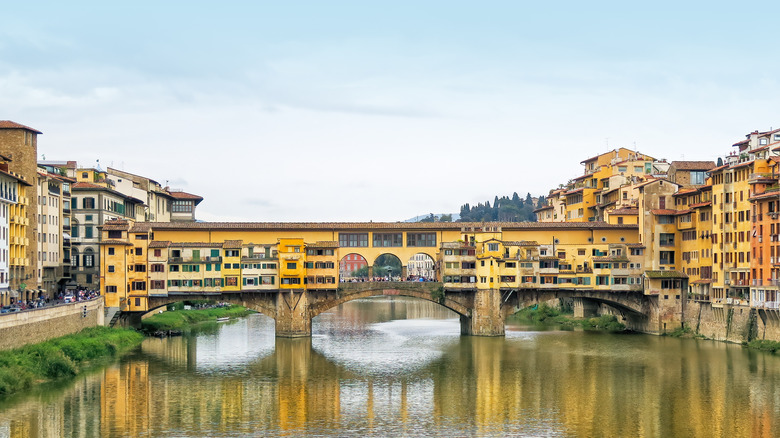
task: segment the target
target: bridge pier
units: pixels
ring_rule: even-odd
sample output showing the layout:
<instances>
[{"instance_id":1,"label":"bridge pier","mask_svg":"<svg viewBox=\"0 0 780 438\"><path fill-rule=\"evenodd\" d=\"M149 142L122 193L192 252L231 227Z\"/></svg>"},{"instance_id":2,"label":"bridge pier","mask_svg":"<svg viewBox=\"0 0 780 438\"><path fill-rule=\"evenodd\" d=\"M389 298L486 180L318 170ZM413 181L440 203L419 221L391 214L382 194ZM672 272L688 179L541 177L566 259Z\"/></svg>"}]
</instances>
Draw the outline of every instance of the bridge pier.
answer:
<instances>
[{"instance_id":1,"label":"bridge pier","mask_svg":"<svg viewBox=\"0 0 780 438\"><path fill-rule=\"evenodd\" d=\"M501 292L497 289L478 289L474 294L474 304L469 315L460 315L461 331L461 335L484 336L505 336L505 324L503 315L501 311Z\"/></svg>"},{"instance_id":2,"label":"bridge pier","mask_svg":"<svg viewBox=\"0 0 780 438\"><path fill-rule=\"evenodd\" d=\"M577 297L573 299L573 316L576 318L583 318L592 317L597 315L599 306L597 302L584 298Z\"/></svg>"},{"instance_id":3,"label":"bridge pier","mask_svg":"<svg viewBox=\"0 0 780 438\"><path fill-rule=\"evenodd\" d=\"M311 336L311 325L312 319L309 313L309 293L302 289L281 290L277 295L275 326L276 336L289 338L298 337L306 337Z\"/></svg>"}]
</instances>

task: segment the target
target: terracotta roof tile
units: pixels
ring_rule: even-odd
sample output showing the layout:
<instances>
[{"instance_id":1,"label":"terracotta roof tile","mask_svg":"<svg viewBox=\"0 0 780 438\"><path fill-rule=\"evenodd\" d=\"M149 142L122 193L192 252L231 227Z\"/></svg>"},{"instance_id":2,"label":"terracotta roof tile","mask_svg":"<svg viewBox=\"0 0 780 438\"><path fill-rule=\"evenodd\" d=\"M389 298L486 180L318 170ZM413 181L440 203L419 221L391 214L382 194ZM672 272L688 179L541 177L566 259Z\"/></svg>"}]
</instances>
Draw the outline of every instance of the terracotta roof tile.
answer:
<instances>
[{"instance_id":1,"label":"terracotta roof tile","mask_svg":"<svg viewBox=\"0 0 780 438\"><path fill-rule=\"evenodd\" d=\"M0 129L24 129L39 134L43 133L35 129L12 121L6 120L0 120Z\"/></svg>"},{"instance_id":2,"label":"terracotta roof tile","mask_svg":"<svg viewBox=\"0 0 780 438\"><path fill-rule=\"evenodd\" d=\"M340 244L336 241L320 241L310 244L306 244L307 249L308 248L338 248Z\"/></svg>"},{"instance_id":3,"label":"terracotta roof tile","mask_svg":"<svg viewBox=\"0 0 780 438\"><path fill-rule=\"evenodd\" d=\"M638 208L621 208L619 209L615 209L609 212L608 211L609 215L638 215Z\"/></svg>"},{"instance_id":4,"label":"terracotta roof tile","mask_svg":"<svg viewBox=\"0 0 780 438\"><path fill-rule=\"evenodd\" d=\"M166 248L170 246L171 242L172 241L151 241L148 246L150 248Z\"/></svg>"},{"instance_id":5,"label":"terracotta roof tile","mask_svg":"<svg viewBox=\"0 0 780 438\"><path fill-rule=\"evenodd\" d=\"M655 215L676 215L681 214L681 212L676 210L666 209L654 209L656 210L651 210L651 213Z\"/></svg>"},{"instance_id":6,"label":"terracotta roof tile","mask_svg":"<svg viewBox=\"0 0 780 438\"><path fill-rule=\"evenodd\" d=\"M645 275L649 278L688 278L687 274L677 271L670 271L665 270L661 271L645 271Z\"/></svg>"},{"instance_id":7,"label":"terracotta roof tile","mask_svg":"<svg viewBox=\"0 0 780 438\"><path fill-rule=\"evenodd\" d=\"M486 223L480 222L330 222L324 223L310 222L159 222L138 222L130 231L137 232L152 230L263 230L327 230L331 231L352 230L396 229L405 230L457 230L473 228L480 229L484 226L497 227L507 230L546 229L558 229L562 228L579 229L637 229L637 225L625 224L619 225L602 222L493 222Z\"/></svg>"},{"instance_id":8,"label":"terracotta roof tile","mask_svg":"<svg viewBox=\"0 0 780 438\"><path fill-rule=\"evenodd\" d=\"M113 239L106 239L108 240L103 240L98 244L103 245L120 245L131 246L133 245L129 242L123 240Z\"/></svg>"},{"instance_id":9,"label":"terracotta roof tile","mask_svg":"<svg viewBox=\"0 0 780 438\"><path fill-rule=\"evenodd\" d=\"M223 242L171 242L168 247L179 248L223 248Z\"/></svg>"},{"instance_id":10,"label":"terracotta roof tile","mask_svg":"<svg viewBox=\"0 0 780 438\"><path fill-rule=\"evenodd\" d=\"M181 191L169 191L170 195L174 198L176 199L187 200L198 200L202 201L204 199L200 196Z\"/></svg>"},{"instance_id":11,"label":"terracotta roof tile","mask_svg":"<svg viewBox=\"0 0 780 438\"><path fill-rule=\"evenodd\" d=\"M715 162L711 161L672 161L670 167L673 167L678 170L709 170L715 168L716 166Z\"/></svg>"},{"instance_id":12,"label":"terracotta roof tile","mask_svg":"<svg viewBox=\"0 0 780 438\"><path fill-rule=\"evenodd\" d=\"M230 249L240 249L242 246L242 240L225 240L223 244L223 248Z\"/></svg>"}]
</instances>

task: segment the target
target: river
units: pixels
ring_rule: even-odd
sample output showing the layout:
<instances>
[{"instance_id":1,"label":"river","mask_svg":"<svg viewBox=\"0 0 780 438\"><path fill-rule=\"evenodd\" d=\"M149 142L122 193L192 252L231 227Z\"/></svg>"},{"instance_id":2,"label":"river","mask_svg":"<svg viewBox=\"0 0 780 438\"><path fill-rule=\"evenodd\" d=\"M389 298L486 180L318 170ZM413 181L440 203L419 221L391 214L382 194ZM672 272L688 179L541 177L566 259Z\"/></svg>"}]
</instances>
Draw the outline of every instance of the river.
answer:
<instances>
[{"instance_id":1,"label":"river","mask_svg":"<svg viewBox=\"0 0 780 438\"><path fill-rule=\"evenodd\" d=\"M0 402L0 437L161 437L246 436L269 437L326 436L580 436L587 437L778 436L780 429L780 357L725 343L634 334L553 330L508 323L506 338L460 337L457 315L431 302L399 297L380 297L347 303L314 319L311 339L274 339L273 321L258 314L229 323L209 324L186 336L166 339L147 338L141 347L116 363L70 381L48 386Z\"/></svg>"}]
</instances>

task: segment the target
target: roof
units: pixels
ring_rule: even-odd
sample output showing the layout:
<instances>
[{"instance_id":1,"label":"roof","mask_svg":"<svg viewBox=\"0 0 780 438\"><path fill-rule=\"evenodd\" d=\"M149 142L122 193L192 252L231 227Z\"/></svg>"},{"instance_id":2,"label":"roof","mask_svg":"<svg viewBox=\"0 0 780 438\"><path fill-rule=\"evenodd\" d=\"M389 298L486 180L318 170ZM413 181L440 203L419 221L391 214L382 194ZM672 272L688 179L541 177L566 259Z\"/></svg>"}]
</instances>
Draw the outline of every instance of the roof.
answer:
<instances>
[{"instance_id":1,"label":"roof","mask_svg":"<svg viewBox=\"0 0 780 438\"><path fill-rule=\"evenodd\" d=\"M171 245L171 241L151 241L148 246L150 248L166 248Z\"/></svg>"},{"instance_id":2,"label":"roof","mask_svg":"<svg viewBox=\"0 0 780 438\"><path fill-rule=\"evenodd\" d=\"M504 246L537 246L539 245L537 241L503 241Z\"/></svg>"},{"instance_id":3,"label":"roof","mask_svg":"<svg viewBox=\"0 0 780 438\"><path fill-rule=\"evenodd\" d=\"M749 196L749 201L758 200L769 198L776 198L780 197L780 192L776 191L765 192L760 194L756 194L750 197Z\"/></svg>"},{"instance_id":4,"label":"roof","mask_svg":"<svg viewBox=\"0 0 780 438\"><path fill-rule=\"evenodd\" d=\"M672 278L688 278L687 274L677 271L670 271L665 270L661 271L645 271L645 277L655 279Z\"/></svg>"},{"instance_id":5,"label":"roof","mask_svg":"<svg viewBox=\"0 0 780 438\"><path fill-rule=\"evenodd\" d=\"M609 215L638 215L638 208L621 208L619 209L615 209L611 211L608 211Z\"/></svg>"},{"instance_id":6,"label":"roof","mask_svg":"<svg viewBox=\"0 0 780 438\"><path fill-rule=\"evenodd\" d=\"M696 188L690 188L688 189L681 190L671 195L674 196L686 195L688 194L697 192L699 190Z\"/></svg>"},{"instance_id":7,"label":"roof","mask_svg":"<svg viewBox=\"0 0 780 438\"><path fill-rule=\"evenodd\" d=\"M690 210L683 210L677 211L679 210L663 209L654 209L656 210L651 210L651 213L655 215L677 215L686 214L690 212Z\"/></svg>"},{"instance_id":8,"label":"roof","mask_svg":"<svg viewBox=\"0 0 780 438\"><path fill-rule=\"evenodd\" d=\"M224 243L220 242L170 242L168 246L176 248L222 248Z\"/></svg>"},{"instance_id":9,"label":"roof","mask_svg":"<svg viewBox=\"0 0 780 438\"><path fill-rule=\"evenodd\" d=\"M204 199L200 196L181 191L169 191L170 195L177 200L191 200L195 201L195 204L197 205Z\"/></svg>"},{"instance_id":10,"label":"roof","mask_svg":"<svg viewBox=\"0 0 780 438\"><path fill-rule=\"evenodd\" d=\"M706 202L702 202L691 204L690 203L689 208L698 208L700 207L711 206L711 201L704 201Z\"/></svg>"},{"instance_id":11,"label":"roof","mask_svg":"<svg viewBox=\"0 0 780 438\"><path fill-rule=\"evenodd\" d=\"M310 244L306 244L307 249L308 248L338 248L340 244L336 241L320 241Z\"/></svg>"},{"instance_id":12,"label":"roof","mask_svg":"<svg viewBox=\"0 0 780 438\"><path fill-rule=\"evenodd\" d=\"M131 246L133 245L129 242L123 240L115 239L107 239L99 242L100 245L120 245Z\"/></svg>"},{"instance_id":13,"label":"roof","mask_svg":"<svg viewBox=\"0 0 780 438\"><path fill-rule=\"evenodd\" d=\"M240 249L242 246L242 240L225 240L223 244L223 248L232 249Z\"/></svg>"},{"instance_id":14,"label":"roof","mask_svg":"<svg viewBox=\"0 0 780 438\"><path fill-rule=\"evenodd\" d=\"M5 175L12 178L16 180L20 183L26 186L32 186L32 184L26 181L26 179L22 176L14 172L10 172L2 170L0 170L0 174Z\"/></svg>"},{"instance_id":15,"label":"roof","mask_svg":"<svg viewBox=\"0 0 780 438\"><path fill-rule=\"evenodd\" d=\"M15 122L7 120L0 120L0 129L22 129L30 131L39 134L43 133L35 129Z\"/></svg>"},{"instance_id":16,"label":"roof","mask_svg":"<svg viewBox=\"0 0 780 438\"><path fill-rule=\"evenodd\" d=\"M192 222L179 221L179 222L137 222L130 232L142 232L152 230L260 230L264 231L281 230L326 230L330 231L353 230L374 230L385 229L408 230L460 230L464 228L482 228L487 223L479 222L329 222L323 223L311 222ZM492 222L488 225L492 227L500 227L505 230L562 229L622 229L631 230L639 228L637 224L611 224L604 222Z\"/></svg>"}]
</instances>

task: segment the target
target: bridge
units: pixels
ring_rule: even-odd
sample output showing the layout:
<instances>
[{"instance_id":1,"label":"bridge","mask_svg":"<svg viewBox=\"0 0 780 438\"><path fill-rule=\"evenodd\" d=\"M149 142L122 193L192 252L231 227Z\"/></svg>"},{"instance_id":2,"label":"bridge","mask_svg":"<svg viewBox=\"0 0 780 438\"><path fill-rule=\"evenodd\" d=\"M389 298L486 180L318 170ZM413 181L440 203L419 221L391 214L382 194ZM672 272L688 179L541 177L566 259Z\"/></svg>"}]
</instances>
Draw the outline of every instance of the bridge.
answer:
<instances>
[{"instance_id":1,"label":"bridge","mask_svg":"<svg viewBox=\"0 0 780 438\"><path fill-rule=\"evenodd\" d=\"M257 292L230 292L204 293L199 291L170 293L164 296L149 296L149 309L153 310L175 302L202 299L215 300L244 306L274 319L276 337L302 337L311 336L311 324L314 317L339 305L353 300L378 296L402 296L418 298L436 303L459 314L462 335L486 336L503 336L505 332L505 318L523 308L543 303L555 304L561 300L573 304L575 317L585 317L606 314L616 315L629 328L640 331L652 331L650 320L657 317L658 307L652 296L646 296L641 292L621 291L517 289L445 289L441 282L369 281L340 283L337 290L293 289Z\"/></svg>"}]
</instances>

